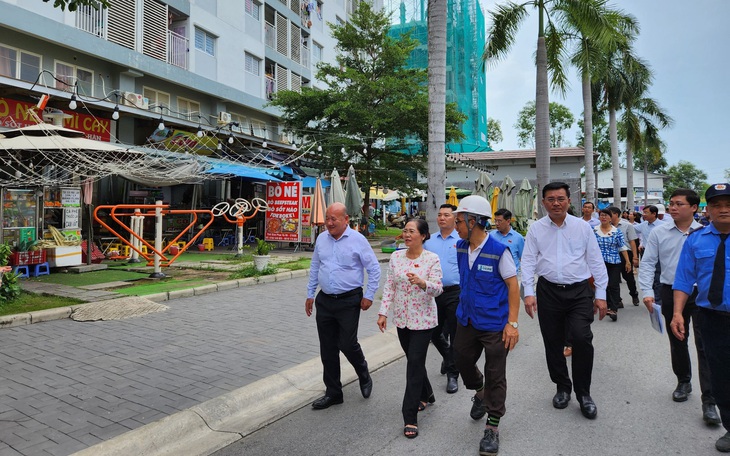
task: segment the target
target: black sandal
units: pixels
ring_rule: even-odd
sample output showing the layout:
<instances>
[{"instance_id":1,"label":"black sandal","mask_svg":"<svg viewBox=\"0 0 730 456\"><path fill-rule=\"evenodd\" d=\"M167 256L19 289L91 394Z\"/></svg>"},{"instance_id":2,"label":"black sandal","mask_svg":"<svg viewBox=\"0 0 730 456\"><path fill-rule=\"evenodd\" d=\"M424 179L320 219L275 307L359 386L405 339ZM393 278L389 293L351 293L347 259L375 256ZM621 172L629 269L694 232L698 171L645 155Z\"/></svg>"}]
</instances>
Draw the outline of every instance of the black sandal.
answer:
<instances>
[{"instance_id":1,"label":"black sandal","mask_svg":"<svg viewBox=\"0 0 730 456\"><path fill-rule=\"evenodd\" d=\"M418 407L418 412L422 411L426 409L428 403L432 404L435 403L435 396L436 395L432 394L431 395L426 401L420 401Z\"/></svg>"},{"instance_id":2,"label":"black sandal","mask_svg":"<svg viewBox=\"0 0 730 456\"><path fill-rule=\"evenodd\" d=\"M403 432L405 437L411 439L416 438L418 435L418 427L415 425L405 425Z\"/></svg>"}]
</instances>

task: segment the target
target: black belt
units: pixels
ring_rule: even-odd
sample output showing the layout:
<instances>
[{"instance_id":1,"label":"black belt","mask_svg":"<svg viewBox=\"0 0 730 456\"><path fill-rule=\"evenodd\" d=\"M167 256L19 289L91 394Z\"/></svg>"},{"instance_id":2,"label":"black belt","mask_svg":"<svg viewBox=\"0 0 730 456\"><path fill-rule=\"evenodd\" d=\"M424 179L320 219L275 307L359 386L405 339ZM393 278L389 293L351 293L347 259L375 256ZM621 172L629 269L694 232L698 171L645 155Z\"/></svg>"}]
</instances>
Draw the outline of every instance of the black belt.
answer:
<instances>
[{"instance_id":1,"label":"black belt","mask_svg":"<svg viewBox=\"0 0 730 456\"><path fill-rule=\"evenodd\" d=\"M460 290L460 286L458 285L450 285L448 286L443 286L443 292L457 291Z\"/></svg>"},{"instance_id":2,"label":"black belt","mask_svg":"<svg viewBox=\"0 0 730 456\"><path fill-rule=\"evenodd\" d=\"M559 284L553 283L549 281L543 277L540 277L540 281L541 280L546 284L553 287L566 290L575 288L581 286L587 285L589 281L588 279L570 284Z\"/></svg>"},{"instance_id":3,"label":"black belt","mask_svg":"<svg viewBox=\"0 0 730 456\"><path fill-rule=\"evenodd\" d=\"M343 293L337 294L328 294L322 291L321 292L325 297L333 299L341 299L353 296L362 293L362 288L357 288Z\"/></svg>"}]
</instances>

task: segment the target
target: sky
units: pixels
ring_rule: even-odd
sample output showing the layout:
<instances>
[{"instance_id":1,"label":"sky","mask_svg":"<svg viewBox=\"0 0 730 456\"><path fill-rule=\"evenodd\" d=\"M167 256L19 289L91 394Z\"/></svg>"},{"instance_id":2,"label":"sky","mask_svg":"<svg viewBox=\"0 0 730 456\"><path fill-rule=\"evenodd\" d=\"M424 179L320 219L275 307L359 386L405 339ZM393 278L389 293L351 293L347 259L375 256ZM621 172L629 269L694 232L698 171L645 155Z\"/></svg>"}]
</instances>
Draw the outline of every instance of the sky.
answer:
<instances>
[{"instance_id":1,"label":"sky","mask_svg":"<svg viewBox=\"0 0 730 456\"><path fill-rule=\"evenodd\" d=\"M650 64L655 78L649 93L675 121L673 128L662 130L661 137L667 146L665 156L670 167L682 160L689 161L708 175L708 183L725 182L724 170L730 168L730 148L721 144L722 139L730 127L730 54L727 49L730 38L730 27L726 27L730 14L730 0L609 0L610 4L634 15L640 24L641 32L634 46L637 54ZM537 38L537 16L535 10L530 9L530 15L522 24L513 46L507 58L487 67L487 115L500 121L504 140L492 146L496 150L519 150L515 125L520 111L527 101L535 99L535 71L534 56ZM571 69L569 90L564 99L559 93L550 92L550 100L566 105L577 119L582 116L582 101L580 77ZM488 28L492 22L488 13L507 0L481 0ZM577 121L572 130L564 136L570 145L576 145Z\"/></svg>"}]
</instances>

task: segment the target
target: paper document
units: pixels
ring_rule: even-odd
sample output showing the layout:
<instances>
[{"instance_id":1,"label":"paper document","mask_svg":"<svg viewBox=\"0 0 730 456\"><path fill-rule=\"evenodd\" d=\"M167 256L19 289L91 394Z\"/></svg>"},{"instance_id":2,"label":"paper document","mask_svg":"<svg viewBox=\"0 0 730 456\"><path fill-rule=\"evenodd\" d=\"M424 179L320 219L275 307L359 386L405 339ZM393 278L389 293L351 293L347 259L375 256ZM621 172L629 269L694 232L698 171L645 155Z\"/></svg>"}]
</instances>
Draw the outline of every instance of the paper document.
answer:
<instances>
[{"instance_id":1,"label":"paper document","mask_svg":"<svg viewBox=\"0 0 730 456\"><path fill-rule=\"evenodd\" d=\"M654 329L660 333L664 333L664 324L661 311L661 306L653 302L653 313L650 313L651 324Z\"/></svg>"}]
</instances>

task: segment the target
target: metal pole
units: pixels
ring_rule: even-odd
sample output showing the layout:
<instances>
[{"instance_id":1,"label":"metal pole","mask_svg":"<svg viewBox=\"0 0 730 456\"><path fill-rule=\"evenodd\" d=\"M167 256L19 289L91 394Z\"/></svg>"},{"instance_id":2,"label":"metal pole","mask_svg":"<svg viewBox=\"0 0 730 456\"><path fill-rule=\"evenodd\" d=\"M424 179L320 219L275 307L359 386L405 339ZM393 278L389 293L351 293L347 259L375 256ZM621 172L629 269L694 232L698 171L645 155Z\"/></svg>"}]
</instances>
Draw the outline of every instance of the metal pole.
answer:
<instances>
[{"instance_id":1,"label":"metal pole","mask_svg":"<svg viewBox=\"0 0 730 456\"><path fill-rule=\"evenodd\" d=\"M160 261L161 259L158 252L161 251L162 245L162 206L163 202L159 200L155 202L156 207L155 210L155 249L156 251L154 257L154 272L149 276L152 278L162 278L166 276L161 271Z\"/></svg>"}]
</instances>

